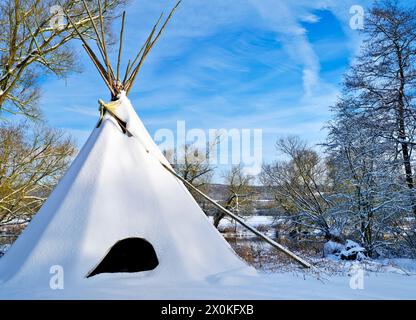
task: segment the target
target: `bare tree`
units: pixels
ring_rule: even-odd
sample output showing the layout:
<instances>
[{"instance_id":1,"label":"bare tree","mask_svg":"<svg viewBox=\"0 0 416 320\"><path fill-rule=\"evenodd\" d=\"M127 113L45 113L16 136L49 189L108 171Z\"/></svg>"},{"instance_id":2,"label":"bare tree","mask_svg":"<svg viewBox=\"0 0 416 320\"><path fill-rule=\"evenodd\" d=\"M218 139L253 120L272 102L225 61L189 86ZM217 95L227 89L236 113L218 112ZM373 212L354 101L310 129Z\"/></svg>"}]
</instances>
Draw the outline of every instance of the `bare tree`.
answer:
<instances>
[{"instance_id":1,"label":"bare tree","mask_svg":"<svg viewBox=\"0 0 416 320\"><path fill-rule=\"evenodd\" d=\"M206 193L209 191L211 179L214 173L215 167L209 163L209 156L212 149L209 145L205 148L198 147L193 144L187 144L182 146L180 152L176 149L172 150L164 150L163 153L170 162L176 172L187 181L200 190ZM209 204L199 195L189 188L188 189L189 191L202 208L207 215Z\"/></svg>"},{"instance_id":2,"label":"bare tree","mask_svg":"<svg viewBox=\"0 0 416 320\"><path fill-rule=\"evenodd\" d=\"M12 224L24 224L28 222L41 206L66 170L76 151L73 142L61 132L43 127L38 125L33 128L28 128L28 124L15 126L0 126L0 227Z\"/></svg>"},{"instance_id":3,"label":"bare tree","mask_svg":"<svg viewBox=\"0 0 416 320\"><path fill-rule=\"evenodd\" d=\"M171 160L171 164L175 171L194 186L198 188L204 187L211 179L213 174L214 168L209 162L209 154L211 149L208 147L205 151L192 144L187 144L182 147L182 152L178 152L178 150L171 150L165 151L165 155Z\"/></svg>"},{"instance_id":4,"label":"bare tree","mask_svg":"<svg viewBox=\"0 0 416 320\"><path fill-rule=\"evenodd\" d=\"M336 200L334 209L338 214L349 217L348 230L349 236L356 238L366 250L367 255L373 257L377 256L380 250L392 245L391 232L392 223L399 220L402 212L409 200L402 197L406 194L407 188L402 184L401 171L395 166L391 166L390 160L385 154L386 144L382 142L375 132L376 128L364 125L365 121L362 114L354 114L349 108L351 101L346 100L338 102L336 119L329 125L329 135L327 143L327 152L332 164L335 184L334 195ZM411 211L411 205L406 209Z\"/></svg>"},{"instance_id":5,"label":"bare tree","mask_svg":"<svg viewBox=\"0 0 416 320\"><path fill-rule=\"evenodd\" d=\"M271 188L275 194L275 199L278 207L297 230L311 230L316 229L321 230L325 238L328 240L342 241L342 225L344 221L332 213L333 201L332 196L333 190L333 186L329 181L329 177L327 163L318 153L306 145L306 143L297 137L288 137L277 142L276 147L289 160L278 161L270 165L264 165L261 175L261 180L263 184Z\"/></svg>"},{"instance_id":6,"label":"bare tree","mask_svg":"<svg viewBox=\"0 0 416 320\"><path fill-rule=\"evenodd\" d=\"M87 37L92 37L92 24L87 11L84 6L84 0L3 0L0 4L0 112L18 113L31 117L39 117L39 111L36 104L39 97L39 90L37 85L40 77L46 73L52 73L60 77L77 68L74 52L69 44L70 40L79 36L74 29L73 25L67 22L63 13L65 12L70 16L78 30ZM116 13L116 8L127 0L105 0L101 8L107 25ZM97 1L87 1L90 8L90 12L94 19L98 18L99 7Z\"/></svg>"},{"instance_id":7,"label":"bare tree","mask_svg":"<svg viewBox=\"0 0 416 320\"><path fill-rule=\"evenodd\" d=\"M245 215L252 212L253 208L253 203L252 201L255 195L253 189L252 184L254 177L245 173L244 174L244 169L241 165L237 165L232 167L224 176L224 182L226 186L227 190L225 196L226 200L224 202L223 206L227 209L237 214L241 214ZM216 210L214 214L213 221L214 226L218 228L220 221L226 216L222 211Z\"/></svg>"}]
</instances>

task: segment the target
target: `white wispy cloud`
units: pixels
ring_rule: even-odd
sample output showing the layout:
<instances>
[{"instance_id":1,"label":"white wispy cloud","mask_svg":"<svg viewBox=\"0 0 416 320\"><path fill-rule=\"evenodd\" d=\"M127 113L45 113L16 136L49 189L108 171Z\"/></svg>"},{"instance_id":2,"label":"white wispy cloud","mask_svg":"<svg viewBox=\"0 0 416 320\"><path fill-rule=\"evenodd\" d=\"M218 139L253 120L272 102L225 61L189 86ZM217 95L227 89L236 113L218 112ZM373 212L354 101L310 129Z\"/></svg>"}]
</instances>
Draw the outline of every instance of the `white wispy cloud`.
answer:
<instances>
[{"instance_id":1,"label":"white wispy cloud","mask_svg":"<svg viewBox=\"0 0 416 320\"><path fill-rule=\"evenodd\" d=\"M296 2L292 2L273 0L251 0L252 5L257 9L264 21L268 23L270 28L278 33L278 41L282 43L288 55L294 64L301 64L303 69L302 73L303 85L305 94L309 96L313 94L313 90L319 83L319 77L320 65L319 60L307 38L305 30L300 23L305 21L305 17L309 17L309 21L313 16L308 11L312 9L320 8L323 6L319 4L315 7L300 5ZM314 22L318 21L315 18Z\"/></svg>"},{"instance_id":2,"label":"white wispy cloud","mask_svg":"<svg viewBox=\"0 0 416 320\"><path fill-rule=\"evenodd\" d=\"M305 14L307 15L300 16L300 20L304 22L312 23L316 23L320 21L320 20L319 16L312 14Z\"/></svg>"}]
</instances>

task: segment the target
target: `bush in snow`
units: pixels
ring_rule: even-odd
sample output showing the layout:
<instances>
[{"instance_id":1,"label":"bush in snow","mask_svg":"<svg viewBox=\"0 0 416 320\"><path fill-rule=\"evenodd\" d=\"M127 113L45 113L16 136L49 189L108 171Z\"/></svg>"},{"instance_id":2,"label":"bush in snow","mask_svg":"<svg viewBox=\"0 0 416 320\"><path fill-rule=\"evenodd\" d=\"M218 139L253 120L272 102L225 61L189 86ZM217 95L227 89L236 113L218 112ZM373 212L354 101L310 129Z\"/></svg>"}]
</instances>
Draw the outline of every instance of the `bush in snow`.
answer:
<instances>
[{"instance_id":1,"label":"bush in snow","mask_svg":"<svg viewBox=\"0 0 416 320\"><path fill-rule=\"evenodd\" d=\"M329 257L331 256L339 258L342 260L362 260L366 257L365 254L365 249L357 243L351 240L347 240L345 244L342 244L338 242L330 241L326 242L323 249L324 257Z\"/></svg>"},{"instance_id":2,"label":"bush in snow","mask_svg":"<svg viewBox=\"0 0 416 320\"><path fill-rule=\"evenodd\" d=\"M5 254L7 250L10 246L9 244L3 244L5 245L0 245L0 257L1 257Z\"/></svg>"},{"instance_id":3,"label":"bush in snow","mask_svg":"<svg viewBox=\"0 0 416 320\"><path fill-rule=\"evenodd\" d=\"M362 260L366 257L365 254L365 248L362 247L357 243L351 240L347 240L346 244L345 245L345 249L341 251L340 256L341 260Z\"/></svg>"},{"instance_id":4,"label":"bush in snow","mask_svg":"<svg viewBox=\"0 0 416 320\"><path fill-rule=\"evenodd\" d=\"M338 257L339 257L342 251L344 251L345 247L343 244L337 242L331 241L329 241L324 244L323 253L324 253L324 257L327 257L332 255Z\"/></svg>"}]
</instances>

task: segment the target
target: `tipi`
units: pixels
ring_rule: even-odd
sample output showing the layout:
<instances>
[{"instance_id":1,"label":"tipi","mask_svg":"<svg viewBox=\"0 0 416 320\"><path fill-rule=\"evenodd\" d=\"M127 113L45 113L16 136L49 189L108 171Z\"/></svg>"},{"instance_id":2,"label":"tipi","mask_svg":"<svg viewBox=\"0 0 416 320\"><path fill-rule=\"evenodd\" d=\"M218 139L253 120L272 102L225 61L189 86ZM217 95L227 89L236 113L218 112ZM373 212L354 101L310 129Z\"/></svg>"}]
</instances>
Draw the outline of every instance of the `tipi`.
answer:
<instances>
[{"instance_id":1,"label":"tipi","mask_svg":"<svg viewBox=\"0 0 416 320\"><path fill-rule=\"evenodd\" d=\"M101 106L102 118L67 172L41 209L14 244L0 261L0 284L19 283L28 287L49 290L52 271L59 267L63 272L66 285L81 286L99 277L116 278L128 272L134 272L134 276L171 281L202 279L217 273L251 270L236 254L211 224L184 185L162 165L169 166L168 162L155 144L126 96L146 56L171 17L179 2L158 30L159 20L139 54L128 66L123 82L119 79L121 45L116 75L111 68L102 31L104 25L91 18L104 64L100 62L87 43L81 31L77 30L84 46L110 90L113 102ZM84 0L85 9L89 12L87 5Z\"/></svg>"},{"instance_id":2,"label":"tipi","mask_svg":"<svg viewBox=\"0 0 416 320\"><path fill-rule=\"evenodd\" d=\"M99 11L98 19L93 18L86 1L82 0L96 36L100 59L92 50L84 36L67 14L67 19L82 40L84 47L110 91L112 101L106 104L100 100L100 120L68 171L35 217L0 261L0 298L4 287L49 292L55 272L64 279L66 287L90 289L98 279L110 280L123 278L129 272L135 280L165 283L201 281L221 275L255 275L256 271L241 260L209 221L189 192L185 184L232 218L303 266L309 268L310 264L287 249L245 223L240 218L211 199L177 175L150 136L131 104L127 96L147 55L159 37L181 1L177 3L159 29L160 17L137 56L128 63L123 80L119 77L125 16L123 12L118 59L116 72L112 69L107 51L101 0L97 0Z\"/></svg>"}]
</instances>

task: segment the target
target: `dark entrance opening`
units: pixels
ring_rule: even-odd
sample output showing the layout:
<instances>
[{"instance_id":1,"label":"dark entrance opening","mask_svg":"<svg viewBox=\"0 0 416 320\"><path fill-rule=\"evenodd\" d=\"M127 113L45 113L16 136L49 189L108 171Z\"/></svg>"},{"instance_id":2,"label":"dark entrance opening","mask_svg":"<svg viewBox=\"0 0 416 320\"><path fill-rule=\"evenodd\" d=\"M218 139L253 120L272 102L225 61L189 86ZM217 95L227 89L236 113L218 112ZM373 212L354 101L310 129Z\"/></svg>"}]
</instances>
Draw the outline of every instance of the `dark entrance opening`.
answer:
<instances>
[{"instance_id":1,"label":"dark entrance opening","mask_svg":"<svg viewBox=\"0 0 416 320\"><path fill-rule=\"evenodd\" d=\"M102 273L136 272L152 270L156 268L159 263L156 253L152 245L146 240L139 238L127 238L116 242L96 268L87 275L87 278Z\"/></svg>"}]
</instances>

